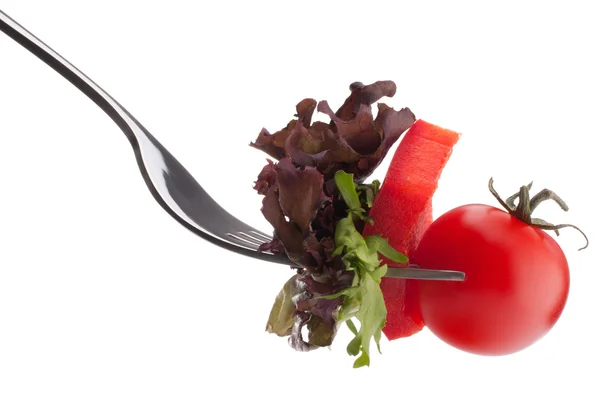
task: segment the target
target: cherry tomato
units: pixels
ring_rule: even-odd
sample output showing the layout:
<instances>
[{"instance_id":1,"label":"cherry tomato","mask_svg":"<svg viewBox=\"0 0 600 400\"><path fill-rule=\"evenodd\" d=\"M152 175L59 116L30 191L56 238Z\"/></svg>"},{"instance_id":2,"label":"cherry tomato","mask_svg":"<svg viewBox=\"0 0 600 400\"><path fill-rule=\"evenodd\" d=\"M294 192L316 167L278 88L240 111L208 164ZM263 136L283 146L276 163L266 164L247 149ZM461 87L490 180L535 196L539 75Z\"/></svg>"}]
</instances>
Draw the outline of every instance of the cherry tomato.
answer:
<instances>
[{"instance_id":1,"label":"cherry tomato","mask_svg":"<svg viewBox=\"0 0 600 400\"><path fill-rule=\"evenodd\" d=\"M565 306L568 297L570 278L567 260L557 242L547 233L522 221L500 209L486 205L474 204L459 207L448 212L433 222L424 235L411 261L424 269L446 269L466 272L465 282L419 281L418 286L421 311L426 326L437 336L448 344L467 352L483 355L506 355L526 348L541 338L555 325Z\"/></svg>"}]
</instances>

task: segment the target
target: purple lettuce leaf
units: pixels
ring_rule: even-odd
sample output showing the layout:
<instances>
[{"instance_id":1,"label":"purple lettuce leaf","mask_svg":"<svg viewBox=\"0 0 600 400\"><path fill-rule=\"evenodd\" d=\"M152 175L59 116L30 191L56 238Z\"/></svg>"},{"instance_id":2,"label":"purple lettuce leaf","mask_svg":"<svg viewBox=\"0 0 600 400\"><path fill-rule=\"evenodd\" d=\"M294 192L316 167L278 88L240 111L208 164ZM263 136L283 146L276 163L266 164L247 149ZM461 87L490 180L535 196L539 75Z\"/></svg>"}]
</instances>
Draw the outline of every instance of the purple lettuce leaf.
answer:
<instances>
[{"instance_id":1,"label":"purple lettuce leaf","mask_svg":"<svg viewBox=\"0 0 600 400\"><path fill-rule=\"evenodd\" d=\"M262 246L261 250L283 249L292 261L303 265L311 262L308 259L310 255L306 250L304 240L310 238L312 231L312 222L323 205L330 200L323 191L323 176L316 169L308 167L301 169L295 167L289 159L283 159L277 164L270 162L263 168L255 185L255 190L264 195L262 211L264 216L274 228L275 232L274 236L279 245L268 243Z\"/></svg>"},{"instance_id":2,"label":"purple lettuce leaf","mask_svg":"<svg viewBox=\"0 0 600 400\"><path fill-rule=\"evenodd\" d=\"M363 182L377 167L397 140L415 121L414 115L407 107L397 111L383 103L377 104L377 117L373 117L371 106L382 98L394 96L397 87L392 81L379 81L367 86L357 81L350 86L351 93L335 114L327 102L306 98L296 105L296 117L282 129L272 134L263 128L251 146L264 152L275 160L268 160L255 182L254 189L263 197L262 212L274 229L274 240L262 245L259 249L286 253L297 272L284 286L275 300L267 325L267 331L289 337L289 344L297 350L306 351L330 345L337 332L339 311L345 296L331 297L352 285L355 272L347 268L339 255L335 256L335 232L338 222L347 216L347 206L334 181L334 175L341 170L353 175L355 182ZM376 186L362 194L361 206L368 213ZM312 121L315 110L328 116L331 122ZM358 220L357 228L360 233L362 222ZM303 338L303 330L309 331L307 338Z\"/></svg>"},{"instance_id":3,"label":"purple lettuce leaf","mask_svg":"<svg viewBox=\"0 0 600 400\"><path fill-rule=\"evenodd\" d=\"M277 160L288 158L298 167L314 167L323 174L326 182L331 180L335 172L341 169L354 175L357 181L361 181L372 173L386 155L392 145L415 121L415 115L407 108L396 111L384 104L379 104L377 116L374 120L370 106L384 96L394 96L396 89L395 83L388 81L380 81L366 86L359 82L350 85L352 92L340 109L335 114L325 100L318 103L313 99L304 99L296 106L298 119L292 121L283 129L273 134L263 129L252 146L265 152ZM314 109L329 116L331 120L329 124L322 122L310 123Z\"/></svg>"}]
</instances>

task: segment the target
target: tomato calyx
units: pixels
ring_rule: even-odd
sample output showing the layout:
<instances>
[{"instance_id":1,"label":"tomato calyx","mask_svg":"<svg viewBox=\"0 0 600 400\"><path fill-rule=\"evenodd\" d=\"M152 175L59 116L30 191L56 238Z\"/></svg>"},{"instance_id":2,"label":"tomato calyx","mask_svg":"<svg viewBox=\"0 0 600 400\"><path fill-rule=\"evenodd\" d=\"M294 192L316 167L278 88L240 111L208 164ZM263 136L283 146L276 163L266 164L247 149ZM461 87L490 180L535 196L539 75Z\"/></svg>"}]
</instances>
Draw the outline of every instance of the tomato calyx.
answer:
<instances>
[{"instance_id":1,"label":"tomato calyx","mask_svg":"<svg viewBox=\"0 0 600 400\"><path fill-rule=\"evenodd\" d=\"M520 190L505 200L502 199L493 186L493 178L490 178L488 188L492 194L509 214L528 224L543 230L551 230L555 232L558 237L559 230L568 227L576 229L584 236L586 243L580 250L587 248L589 244L589 240L583 231L575 225L569 224L553 224L539 218L533 218L532 213L538 205L547 200L552 200L560 206L562 210L568 211L569 207L556 193L548 189L544 189L532 197L530 196L530 192L533 182L526 185L521 186ZM519 204L514 204L517 199Z\"/></svg>"}]
</instances>

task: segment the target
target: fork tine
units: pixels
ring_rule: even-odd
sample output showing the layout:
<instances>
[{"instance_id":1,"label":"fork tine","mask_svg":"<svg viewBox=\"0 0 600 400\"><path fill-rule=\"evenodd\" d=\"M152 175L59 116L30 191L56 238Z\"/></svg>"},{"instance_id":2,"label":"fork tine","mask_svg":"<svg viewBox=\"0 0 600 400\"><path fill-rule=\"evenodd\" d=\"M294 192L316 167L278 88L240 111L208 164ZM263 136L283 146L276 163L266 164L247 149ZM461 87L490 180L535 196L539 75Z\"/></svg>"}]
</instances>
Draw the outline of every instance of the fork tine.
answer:
<instances>
[{"instance_id":1,"label":"fork tine","mask_svg":"<svg viewBox=\"0 0 600 400\"><path fill-rule=\"evenodd\" d=\"M237 232L237 234L229 233L225 233L229 238L233 239L233 244L240 245L251 250L258 251L259 246L265 242L254 239L248 239L245 237L253 238L253 237L243 232ZM277 263L289 265L290 262L286 255ZM262 251L261 254L266 254L274 257L275 253L268 251Z\"/></svg>"},{"instance_id":2,"label":"fork tine","mask_svg":"<svg viewBox=\"0 0 600 400\"><path fill-rule=\"evenodd\" d=\"M426 280L453 281L464 281L466 276L464 272L448 270L430 270L411 267L406 268L389 268L385 276L391 278Z\"/></svg>"},{"instance_id":3,"label":"fork tine","mask_svg":"<svg viewBox=\"0 0 600 400\"><path fill-rule=\"evenodd\" d=\"M257 250L260 244L262 244L263 243L258 243L254 241L252 241L239 235L239 234L227 233L225 234L230 238L234 239L234 243L236 241L238 242L236 243L248 248L248 247L252 249Z\"/></svg>"},{"instance_id":4,"label":"fork tine","mask_svg":"<svg viewBox=\"0 0 600 400\"><path fill-rule=\"evenodd\" d=\"M270 236L260 232L256 231L248 231L247 234L251 234L256 238L265 242L273 240L274 239Z\"/></svg>"},{"instance_id":5,"label":"fork tine","mask_svg":"<svg viewBox=\"0 0 600 400\"><path fill-rule=\"evenodd\" d=\"M264 239L253 236L245 232L237 232L236 235L237 235L244 238L249 241L257 245L258 246L259 246L266 242L265 241Z\"/></svg>"}]
</instances>

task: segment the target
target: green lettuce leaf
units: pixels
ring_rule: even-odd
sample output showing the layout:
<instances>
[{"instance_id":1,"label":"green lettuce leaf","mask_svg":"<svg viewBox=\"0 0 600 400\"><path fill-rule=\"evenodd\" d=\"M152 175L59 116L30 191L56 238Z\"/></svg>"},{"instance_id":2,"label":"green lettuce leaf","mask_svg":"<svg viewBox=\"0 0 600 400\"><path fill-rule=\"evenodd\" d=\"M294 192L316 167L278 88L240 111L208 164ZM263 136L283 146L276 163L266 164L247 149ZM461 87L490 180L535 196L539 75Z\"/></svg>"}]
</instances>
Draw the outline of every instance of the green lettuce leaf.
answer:
<instances>
[{"instance_id":1,"label":"green lettuce leaf","mask_svg":"<svg viewBox=\"0 0 600 400\"><path fill-rule=\"evenodd\" d=\"M392 248L387 240L377 235L365 237L356 229L355 219L366 220L353 176L342 171L338 171L334 178L337 186L348 207L348 215L337 223L335 230L335 242L336 248L333 254L341 256L346 268L354 271L355 275L353 280L352 286L329 297L344 296L344 300L340 309L338 317L338 323L345 323L355 336L347 346L347 352L352 356L358 356L354 363L354 368L370 366L370 345L373 340L379 352L382 330L385 325L387 314L384 298L380 287L381 279L387 272L387 265L381 265L380 254L394 261L402 263L407 261L406 257ZM377 191L378 183L372 187L358 187L358 189ZM361 324L358 330L352 319L356 319Z\"/></svg>"},{"instance_id":2,"label":"green lettuce leaf","mask_svg":"<svg viewBox=\"0 0 600 400\"><path fill-rule=\"evenodd\" d=\"M293 301L294 297L303 291L297 280L298 276L297 274L289 279L277 296L270 313L266 327L266 331L270 333L274 333L280 336L289 336L291 332L294 321L294 313L296 309L296 305Z\"/></svg>"}]
</instances>

